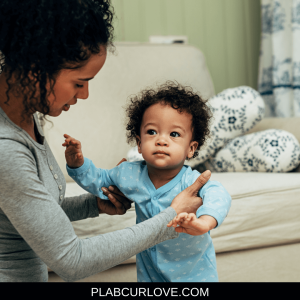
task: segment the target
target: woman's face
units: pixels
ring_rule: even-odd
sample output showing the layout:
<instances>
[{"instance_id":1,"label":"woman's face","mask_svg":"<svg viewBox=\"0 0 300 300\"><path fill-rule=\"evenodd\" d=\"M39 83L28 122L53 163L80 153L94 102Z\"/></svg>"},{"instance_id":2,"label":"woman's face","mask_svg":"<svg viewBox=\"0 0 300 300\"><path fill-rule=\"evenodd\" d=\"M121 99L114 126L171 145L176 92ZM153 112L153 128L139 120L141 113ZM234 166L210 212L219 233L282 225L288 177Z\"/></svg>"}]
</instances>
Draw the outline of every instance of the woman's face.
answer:
<instances>
[{"instance_id":1,"label":"woman's face","mask_svg":"<svg viewBox=\"0 0 300 300\"><path fill-rule=\"evenodd\" d=\"M106 51L103 45L100 49L100 54L95 54L90 57L85 66L78 69L62 69L56 79L56 82L54 86L55 97L52 93L48 98L50 105L50 110L48 115L55 117L60 115L63 111L67 111L70 109L70 105L73 105L77 103L77 99L87 99L89 95L88 81L94 78L104 65L106 58Z\"/></svg>"}]
</instances>

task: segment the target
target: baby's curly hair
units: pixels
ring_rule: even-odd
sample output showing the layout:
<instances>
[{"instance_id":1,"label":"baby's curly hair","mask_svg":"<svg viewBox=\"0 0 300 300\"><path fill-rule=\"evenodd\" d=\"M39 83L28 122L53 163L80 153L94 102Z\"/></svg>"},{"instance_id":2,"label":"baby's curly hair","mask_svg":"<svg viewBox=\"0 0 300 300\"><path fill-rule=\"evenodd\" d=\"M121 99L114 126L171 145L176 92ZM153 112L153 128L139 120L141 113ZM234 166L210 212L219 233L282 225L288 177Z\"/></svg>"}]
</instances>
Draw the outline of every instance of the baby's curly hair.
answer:
<instances>
[{"instance_id":1,"label":"baby's curly hair","mask_svg":"<svg viewBox=\"0 0 300 300\"><path fill-rule=\"evenodd\" d=\"M192 140L198 142L197 151L204 143L210 133L209 124L212 115L210 109L206 104L207 101L202 99L197 93L195 93L191 87L181 85L176 82L168 81L165 83L160 85L156 88L149 88L141 91L138 95L134 96L129 99L129 104L126 108L127 118L129 119L126 127L127 133L127 142L131 144L136 141L136 137L140 135L140 127L142 123L143 116L146 109L155 104L160 103L168 105L177 110L181 113L185 112L192 115L192 129L193 135ZM199 154L196 150L192 158L194 158Z\"/></svg>"},{"instance_id":2,"label":"baby's curly hair","mask_svg":"<svg viewBox=\"0 0 300 300\"><path fill-rule=\"evenodd\" d=\"M7 0L0 0L0 72L7 71L7 79L8 89L6 93L9 102L9 90L23 97L24 110L23 115L29 114L32 110L36 111L38 107L44 115L49 114L49 104L46 97L54 90L55 78L61 69L74 69L84 66L92 54L100 53L100 44L111 50L115 49L112 43L114 29L112 23L114 12L109 0ZM48 81L50 85L50 92L45 88ZM39 92L37 97L36 85L38 82Z\"/></svg>"}]
</instances>

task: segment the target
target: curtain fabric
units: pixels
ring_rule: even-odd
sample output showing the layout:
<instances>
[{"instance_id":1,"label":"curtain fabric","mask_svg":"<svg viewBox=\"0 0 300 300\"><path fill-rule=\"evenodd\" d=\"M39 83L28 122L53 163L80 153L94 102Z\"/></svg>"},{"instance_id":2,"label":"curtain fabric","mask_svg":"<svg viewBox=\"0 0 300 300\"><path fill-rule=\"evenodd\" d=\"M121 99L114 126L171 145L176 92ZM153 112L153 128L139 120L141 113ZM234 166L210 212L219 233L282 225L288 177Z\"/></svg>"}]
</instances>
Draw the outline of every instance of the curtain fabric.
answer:
<instances>
[{"instance_id":1,"label":"curtain fabric","mask_svg":"<svg viewBox=\"0 0 300 300\"><path fill-rule=\"evenodd\" d=\"M265 116L269 117L273 116L282 117L300 116L300 0L261 0L261 13L262 23L261 42L258 84L258 89L264 99L266 106Z\"/></svg>"}]
</instances>

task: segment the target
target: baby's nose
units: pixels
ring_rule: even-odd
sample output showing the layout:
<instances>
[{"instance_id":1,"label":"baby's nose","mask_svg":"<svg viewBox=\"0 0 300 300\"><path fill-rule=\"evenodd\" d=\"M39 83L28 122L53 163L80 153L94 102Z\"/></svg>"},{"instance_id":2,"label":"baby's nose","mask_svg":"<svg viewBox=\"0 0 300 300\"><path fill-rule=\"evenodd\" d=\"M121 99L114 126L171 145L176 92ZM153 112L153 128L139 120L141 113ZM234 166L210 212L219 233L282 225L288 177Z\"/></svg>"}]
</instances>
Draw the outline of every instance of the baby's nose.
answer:
<instances>
[{"instance_id":1,"label":"baby's nose","mask_svg":"<svg viewBox=\"0 0 300 300\"><path fill-rule=\"evenodd\" d=\"M158 146L168 146L168 143L166 139L161 137L157 139L156 144Z\"/></svg>"}]
</instances>

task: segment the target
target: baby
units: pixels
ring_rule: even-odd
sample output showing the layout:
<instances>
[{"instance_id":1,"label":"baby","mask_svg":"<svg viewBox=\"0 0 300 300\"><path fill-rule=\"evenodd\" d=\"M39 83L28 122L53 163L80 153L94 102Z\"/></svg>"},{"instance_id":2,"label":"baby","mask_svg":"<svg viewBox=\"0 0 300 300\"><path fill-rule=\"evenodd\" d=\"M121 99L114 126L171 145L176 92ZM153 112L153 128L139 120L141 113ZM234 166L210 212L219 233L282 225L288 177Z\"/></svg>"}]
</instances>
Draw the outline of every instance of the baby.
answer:
<instances>
[{"instance_id":1,"label":"baby","mask_svg":"<svg viewBox=\"0 0 300 300\"><path fill-rule=\"evenodd\" d=\"M135 202L136 222L139 223L159 213L168 207L176 195L195 182L200 173L183 164L185 160L196 157L209 132L210 111L205 102L201 97L188 88L169 81L155 89L148 89L143 91L138 95L132 98L127 110L129 120L126 128L128 142L136 142L139 151L145 160L136 162L124 162L111 170L107 170L95 167L91 160L83 157L80 142L65 134L66 157L68 174L85 190L103 199L107 199L100 187L115 185L129 199ZM139 282L185 282L218 281L215 252L210 235L210 230L221 225L229 210L231 203L231 197L221 184L215 181L209 181L199 190L199 195L203 200L203 205L197 210L196 215L184 213L180 214L171 221L167 226L176 226L184 223L184 227L178 227L174 230L181 232L178 238L163 242L138 254L137 259L137 275Z\"/></svg>"}]
</instances>

